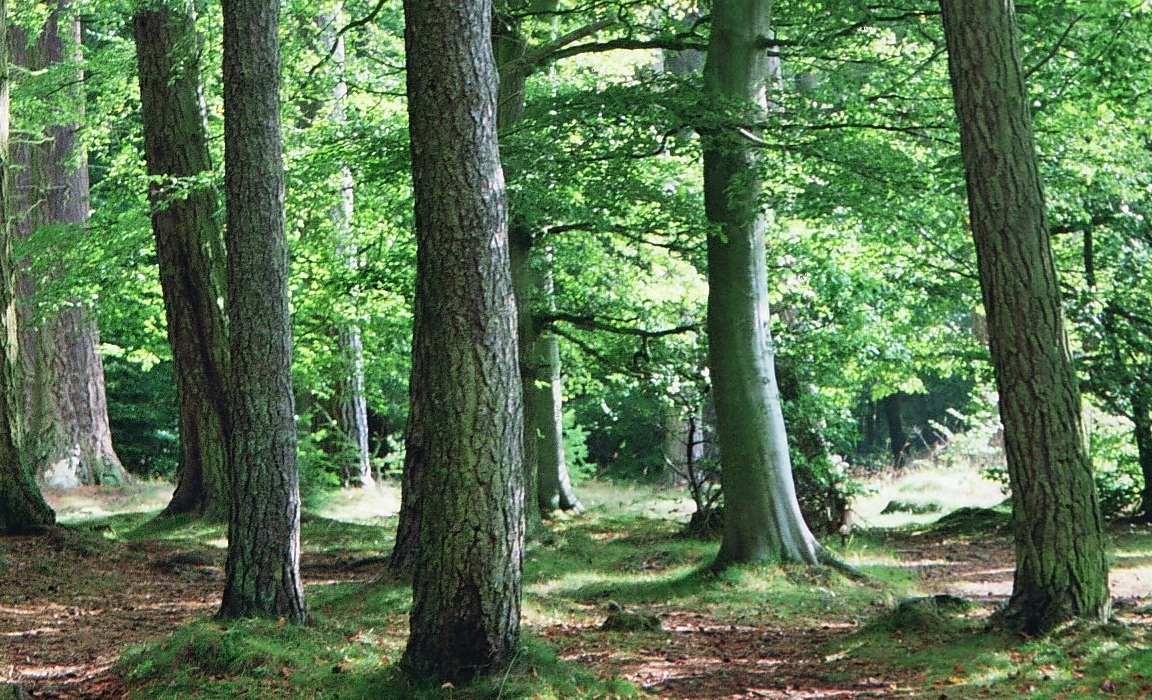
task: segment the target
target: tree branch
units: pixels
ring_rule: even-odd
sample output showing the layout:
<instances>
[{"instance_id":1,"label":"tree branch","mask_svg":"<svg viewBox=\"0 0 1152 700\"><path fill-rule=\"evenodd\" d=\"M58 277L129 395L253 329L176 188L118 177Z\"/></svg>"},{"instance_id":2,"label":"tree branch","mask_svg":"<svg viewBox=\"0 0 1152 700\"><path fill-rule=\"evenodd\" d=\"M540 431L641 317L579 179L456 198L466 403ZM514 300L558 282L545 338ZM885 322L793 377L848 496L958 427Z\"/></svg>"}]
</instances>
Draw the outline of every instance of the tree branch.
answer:
<instances>
[{"instance_id":1,"label":"tree branch","mask_svg":"<svg viewBox=\"0 0 1152 700\"><path fill-rule=\"evenodd\" d=\"M698 332L702 324L696 323L653 331L643 329L632 326L619 325L628 322L610 318L607 322L593 317L562 313L557 313L539 317L535 319L543 325L548 325L554 328L557 322L563 322L587 330L597 330L621 335L634 336L649 339L663 337L690 332Z\"/></svg>"}]
</instances>

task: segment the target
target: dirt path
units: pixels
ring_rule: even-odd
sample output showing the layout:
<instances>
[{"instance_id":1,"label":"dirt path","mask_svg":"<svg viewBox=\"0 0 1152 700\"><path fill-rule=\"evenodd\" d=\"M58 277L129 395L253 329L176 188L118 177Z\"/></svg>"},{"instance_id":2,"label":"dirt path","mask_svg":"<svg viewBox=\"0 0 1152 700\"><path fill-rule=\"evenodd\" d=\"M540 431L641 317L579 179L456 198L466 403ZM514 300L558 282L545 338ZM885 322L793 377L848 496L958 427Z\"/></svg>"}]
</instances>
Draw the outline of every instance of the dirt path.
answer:
<instances>
[{"instance_id":1,"label":"dirt path","mask_svg":"<svg viewBox=\"0 0 1152 700\"><path fill-rule=\"evenodd\" d=\"M0 539L0 681L19 683L34 698L113 700L123 697L122 685L109 670L122 648L169 634L177 626L218 607L224 552L218 549L179 550L164 542L111 543L98 536L61 531L46 537ZM558 627L537 630L558 646L563 657L608 673L626 677L661 698L701 700L740 698L853 698L886 697L915 681L884 669L848 665L860 662L823 659L822 644L852 632L852 622L831 620L816 630L767 625L724 625L702 612L665 608L656 610L669 633L652 644L619 649L610 635L585 634L586 630ZM1003 540L945 540L901 535L890 542L907 565L918 570L926 592L950 592L993 605L1011 591L1012 547ZM372 574L367 571L345 571L313 558L305 560L305 580L363 580ZM1117 598L1148 594L1152 583L1118 576Z\"/></svg>"}]
</instances>

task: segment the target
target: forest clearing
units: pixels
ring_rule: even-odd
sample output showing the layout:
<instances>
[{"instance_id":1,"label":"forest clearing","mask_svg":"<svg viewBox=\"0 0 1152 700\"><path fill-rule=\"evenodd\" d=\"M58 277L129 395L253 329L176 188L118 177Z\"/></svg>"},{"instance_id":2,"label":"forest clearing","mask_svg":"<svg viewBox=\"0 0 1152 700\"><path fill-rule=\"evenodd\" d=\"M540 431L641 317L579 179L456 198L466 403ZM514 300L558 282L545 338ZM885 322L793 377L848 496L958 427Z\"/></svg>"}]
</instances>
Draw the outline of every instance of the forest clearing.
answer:
<instances>
[{"instance_id":1,"label":"forest clearing","mask_svg":"<svg viewBox=\"0 0 1152 700\"><path fill-rule=\"evenodd\" d=\"M344 492L324 510L359 522L305 516L302 568L313 621L306 629L251 621L222 625L209 618L219 607L223 529L199 524L149 526L149 511L90 517L96 506L114 510L162 504L154 492L138 494L134 503L115 503L111 493L55 504L64 517L82 519L47 536L5 539L0 546L0 652L7 681L19 683L32 698L472 698L659 698L691 700L742 698L994 698L1148 697L1152 675L1152 530L1119 525L1111 531L1116 622L1106 625L1074 624L1041 641L984 631L988 613L1010 594L1013 565L1005 514L963 517L856 533L838 552L871 578L852 584L831 571L750 566L718 575L702 573L717 543L682 536L686 505L674 493L590 483L580 491L589 513L554 521L549 541L530 546L526 559L524 666L534 668L481 686L410 693L395 677L394 664L403 648L410 595L401 583L376 580L392 541L389 495ZM927 470L886 484L860 507L876 512L896 494L910 503L937 503L940 492L986 505L997 495L994 483L976 493L943 470ZM661 630L601 631L612 603L656 617ZM901 600L938 594L962 595L972 607L961 611L895 613Z\"/></svg>"}]
</instances>

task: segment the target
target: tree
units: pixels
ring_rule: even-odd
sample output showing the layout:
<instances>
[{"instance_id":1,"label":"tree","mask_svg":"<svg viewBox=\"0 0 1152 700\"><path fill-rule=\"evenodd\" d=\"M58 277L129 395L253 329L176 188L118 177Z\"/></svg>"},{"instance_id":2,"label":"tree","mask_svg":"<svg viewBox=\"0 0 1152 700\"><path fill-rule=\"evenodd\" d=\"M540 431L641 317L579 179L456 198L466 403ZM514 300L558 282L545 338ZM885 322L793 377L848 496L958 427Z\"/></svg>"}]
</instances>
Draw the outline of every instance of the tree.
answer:
<instances>
[{"instance_id":1,"label":"tree","mask_svg":"<svg viewBox=\"0 0 1152 700\"><path fill-rule=\"evenodd\" d=\"M231 495L228 525L229 544L220 617L281 617L291 622L304 623L306 615L299 565L300 504L294 407L291 379L291 331L287 290L288 260L284 218L284 181L280 128L279 3L275 0L226 0L223 4L227 289L231 370L227 387L227 422Z\"/></svg>"},{"instance_id":2,"label":"tree","mask_svg":"<svg viewBox=\"0 0 1152 700\"><path fill-rule=\"evenodd\" d=\"M15 291L15 267L12 250L12 231L9 206L9 94L7 0L0 0L0 315L0 349L3 355L0 361L0 534L19 534L35 532L54 523L55 515L45 501L33 477L25 451L18 340Z\"/></svg>"},{"instance_id":3,"label":"tree","mask_svg":"<svg viewBox=\"0 0 1152 700\"><path fill-rule=\"evenodd\" d=\"M1024 80L1017 42L1013 3L1000 0L941 0L950 74L959 121L970 213L999 401L1015 519L1016 570L1012 597L1000 617L1002 625L1031 634L1043 633L1072 618L1104 619L1109 613L1109 598L1101 516L1082 434L1078 385L1070 360L1056 272L1052 254Z\"/></svg>"},{"instance_id":4,"label":"tree","mask_svg":"<svg viewBox=\"0 0 1152 700\"><path fill-rule=\"evenodd\" d=\"M725 503L724 534L714 567L761 560L793 561L812 564L833 561L805 525L796 497L774 364L775 350L771 342L765 251L766 218L761 210L761 183L752 136L742 124L756 122L765 112L770 66L764 43L770 35L770 3L766 0L716 0L713 6L710 41L704 69L705 93L718 105L732 107L736 114L727 115L740 123L704 133L705 208L710 224L707 247L709 295L707 317L709 357Z\"/></svg>"},{"instance_id":5,"label":"tree","mask_svg":"<svg viewBox=\"0 0 1152 700\"><path fill-rule=\"evenodd\" d=\"M508 226L496 130L497 76L491 45L491 5L490 1L408 0L404 4L412 165L418 247L411 394L424 417L419 430L408 435L409 463L418 455L416 489L420 510L413 570L415 583L410 636L401 665L418 682L463 681L507 667L518 651L523 530L522 402L517 359L516 316L509 271Z\"/></svg>"},{"instance_id":6,"label":"tree","mask_svg":"<svg viewBox=\"0 0 1152 700\"><path fill-rule=\"evenodd\" d=\"M164 298L168 337L175 367L181 448L177 488L163 515L191 513L223 521L227 516L225 407L228 349L225 315L223 307L225 266L223 234L218 216L217 194L210 178L212 169L202 103L199 67L199 46L192 6L179 0L161 1L141 6L132 18L140 85L145 154L151 181L149 195L153 230Z\"/></svg>"},{"instance_id":7,"label":"tree","mask_svg":"<svg viewBox=\"0 0 1152 700\"><path fill-rule=\"evenodd\" d=\"M84 299L65 299L39 324L32 323L32 311L26 308L24 354L30 401L30 440L37 471L53 484L66 487L81 484L124 484L129 478L113 448L108 420L102 361L97 351L100 335ZM67 0L55 3L35 43L25 48L22 33L14 36L14 55L27 67L44 75L52 85L46 90L68 122L52 124L45 129L45 138L20 151L27 156L27 181L30 192L20 193L27 205L27 214L18 224L19 236L44 242L32 265L41 278L20 286L23 306L30 304L33 287L63 275L65 271L56 267L54 246L73 246L77 237L84 236L89 212L89 183L85 154L79 135L83 108L82 73L76 61L80 45L80 21Z\"/></svg>"}]
</instances>

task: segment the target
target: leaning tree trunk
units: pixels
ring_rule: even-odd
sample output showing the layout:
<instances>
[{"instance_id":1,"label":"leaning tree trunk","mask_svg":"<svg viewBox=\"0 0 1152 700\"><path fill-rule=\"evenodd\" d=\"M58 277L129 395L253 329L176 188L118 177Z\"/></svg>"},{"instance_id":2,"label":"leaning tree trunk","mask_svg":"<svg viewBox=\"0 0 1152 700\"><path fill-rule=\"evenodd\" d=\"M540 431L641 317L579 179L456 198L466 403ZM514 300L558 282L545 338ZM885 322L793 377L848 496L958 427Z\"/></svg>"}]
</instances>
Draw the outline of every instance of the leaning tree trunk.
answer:
<instances>
[{"instance_id":1,"label":"leaning tree trunk","mask_svg":"<svg viewBox=\"0 0 1152 700\"><path fill-rule=\"evenodd\" d=\"M708 312L709 356L725 504L724 534L714 567L763 560L793 561L813 564L831 559L805 524L797 501L774 366L774 353L770 335L765 246L765 219L760 210L761 190L754 150L737 125L704 134L704 176L706 214L713 227L708 236ZM766 0L716 0L713 5L710 42L704 70L705 94L721 103L743 102L747 107L746 115L753 124L765 113L769 62L763 44L770 32L770 3Z\"/></svg>"},{"instance_id":2,"label":"leaning tree trunk","mask_svg":"<svg viewBox=\"0 0 1152 700\"><path fill-rule=\"evenodd\" d=\"M0 433L0 534L18 534L35 533L54 523L55 515L44 499L30 469L24 449L23 403L21 395L20 366L15 297L15 267L12 248L12 228L10 218L9 135L9 94L7 0L0 0L0 331Z\"/></svg>"},{"instance_id":3,"label":"leaning tree trunk","mask_svg":"<svg viewBox=\"0 0 1152 700\"><path fill-rule=\"evenodd\" d=\"M409 640L401 663L409 677L419 683L460 682L506 669L518 652L523 521L522 407L516 344L516 315L509 270L507 216L496 132L497 76L491 45L491 0L405 0L410 136L418 245L411 392L422 397L424 418L421 432L408 438L409 449L419 450L423 459L417 487L421 510L414 568L414 595Z\"/></svg>"},{"instance_id":4,"label":"leaning tree trunk","mask_svg":"<svg viewBox=\"0 0 1152 700\"><path fill-rule=\"evenodd\" d=\"M1004 626L1031 634L1042 633L1071 618L1105 619L1109 612L1109 600L1102 520L1083 437L1077 379L1071 364L1050 242L1016 34L1014 10L1011 0L941 0L955 105L960 124L961 152L965 166L971 223L989 331L990 349L997 383L1015 520L1016 569L1012 597L999 619Z\"/></svg>"},{"instance_id":5,"label":"leaning tree trunk","mask_svg":"<svg viewBox=\"0 0 1152 700\"><path fill-rule=\"evenodd\" d=\"M30 441L36 469L51 486L67 487L83 484L123 484L130 480L113 448L107 412L102 360L97 352L99 336L95 322L79 303L69 303L32 332L30 324L25 333L33 376L24 378L30 382ZM27 196L30 207L21 227L21 235L31 235L44 225L73 225L81 236L89 215L88 176L83 150L78 138L79 124L49 125L43 142L29 148L28 179L31 191ZM41 70L76 58L80 45L80 22L67 0L61 0L52 10L35 44L28 50L27 63L30 70ZM70 76L72 83L60 89L76 113L83 113L82 81L78 75ZM67 28L68 36L62 34L61 25Z\"/></svg>"},{"instance_id":6,"label":"leaning tree trunk","mask_svg":"<svg viewBox=\"0 0 1152 700\"><path fill-rule=\"evenodd\" d=\"M284 217L284 178L280 125L279 1L275 0L224 0L223 11L227 281L231 373L228 382L227 409L231 493L228 532L229 544L220 617L229 618L260 616L304 623L306 614L299 568L300 505L294 403L291 381L291 332L288 297L288 256Z\"/></svg>"},{"instance_id":7,"label":"leaning tree trunk","mask_svg":"<svg viewBox=\"0 0 1152 700\"><path fill-rule=\"evenodd\" d=\"M218 201L214 186L196 177L205 178L212 172L200 90L199 49L192 6L180 0L171 0L142 6L135 14L133 28L137 51L146 162L152 180L149 193L153 229L176 380L181 448L177 487L162 516L190 513L221 521L227 518L226 445L224 428L228 346L224 311L218 302L224 298L225 259L221 223L217 217Z\"/></svg>"}]
</instances>

